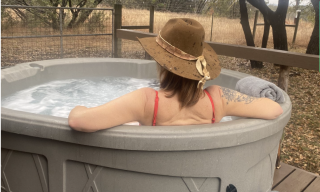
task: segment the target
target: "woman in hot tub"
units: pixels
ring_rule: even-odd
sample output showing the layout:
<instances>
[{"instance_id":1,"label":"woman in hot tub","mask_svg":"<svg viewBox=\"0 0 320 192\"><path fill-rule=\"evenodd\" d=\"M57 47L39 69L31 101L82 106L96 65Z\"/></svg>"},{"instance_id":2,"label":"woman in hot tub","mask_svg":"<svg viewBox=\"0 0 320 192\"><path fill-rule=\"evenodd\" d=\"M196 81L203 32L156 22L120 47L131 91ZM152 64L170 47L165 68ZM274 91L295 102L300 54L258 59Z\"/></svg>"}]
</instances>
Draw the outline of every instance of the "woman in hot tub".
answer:
<instances>
[{"instance_id":1,"label":"woman in hot tub","mask_svg":"<svg viewBox=\"0 0 320 192\"><path fill-rule=\"evenodd\" d=\"M225 116L236 116L269 119L275 119L282 113L282 109L279 104L267 98L257 98L246 95L233 90L214 85L210 86L203 90L203 86L206 81L214 79L219 75L221 68L216 54L212 48L204 42L204 37L205 33L201 24L192 19L170 19L156 37L138 39L147 53L158 63L158 69L160 81L160 90L157 91L151 88L143 88L132 92L112 101L100 106L91 108L87 108L83 106L77 106L71 111L68 119L70 127L76 130L86 132L92 132L109 128L129 122L136 121L143 125L153 126L178 125L188 125L217 123Z\"/></svg>"}]
</instances>

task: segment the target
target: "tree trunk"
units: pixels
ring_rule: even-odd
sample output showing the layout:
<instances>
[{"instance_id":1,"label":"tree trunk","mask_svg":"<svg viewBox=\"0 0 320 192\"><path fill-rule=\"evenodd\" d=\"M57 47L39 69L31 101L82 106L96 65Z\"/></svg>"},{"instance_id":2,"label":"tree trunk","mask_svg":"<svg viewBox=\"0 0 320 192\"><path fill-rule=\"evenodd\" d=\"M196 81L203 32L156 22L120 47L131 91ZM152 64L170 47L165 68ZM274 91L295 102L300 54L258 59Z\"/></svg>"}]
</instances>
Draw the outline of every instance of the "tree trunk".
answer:
<instances>
[{"instance_id":1,"label":"tree trunk","mask_svg":"<svg viewBox=\"0 0 320 192\"><path fill-rule=\"evenodd\" d=\"M247 46L250 46L255 47L255 46L249 23L247 9L245 0L240 0L240 11L241 17L240 22L242 26L244 33L247 44ZM251 66L251 68L261 68L263 67L262 62L258 61L250 60Z\"/></svg>"},{"instance_id":2,"label":"tree trunk","mask_svg":"<svg viewBox=\"0 0 320 192\"><path fill-rule=\"evenodd\" d=\"M270 21L269 23L268 19L264 18L264 31L262 41L262 46L260 47L265 48L267 47L268 38L269 36L270 26Z\"/></svg>"},{"instance_id":3,"label":"tree trunk","mask_svg":"<svg viewBox=\"0 0 320 192\"><path fill-rule=\"evenodd\" d=\"M85 22L89 16L92 12L94 10L83 10L81 13L79 18L74 25L76 27Z\"/></svg>"},{"instance_id":4,"label":"tree trunk","mask_svg":"<svg viewBox=\"0 0 320 192\"><path fill-rule=\"evenodd\" d=\"M311 2L315 11L315 23L313 31L311 36L310 39L307 49L306 53L309 54L319 55L319 1L317 0L311 0Z\"/></svg>"},{"instance_id":5,"label":"tree trunk","mask_svg":"<svg viewBox=\"0 0 320 192\"><path fill-rule=\"evenodd\" d=\"M283 50L288 51L287 39L286 28L285 30L285 25L284 21L282 22L276 17L272 19L270 25L271 23L273 34L274 49Z\"/></svg>"},{"instance_id":6,"label":"tree trunk","mask_svg":"<svg viewBox=\"0 0 320 192\"><path fill-rule=\"evenodd\" d=\"M51 14L50 17L51 15L51 25L52 29L57 30L59 30L60 29L59 24L59 16L57 17L58 14L57 13L55 9L53 9Z\"/></svg>"},{"instance_id":7,"label":"tree trunk","mask_svg":"<svg viewBox=\"0 0 320 192\"><path fill-rule=\"evenodd\" d=\"M289 77L289 72L290 70L288 66L286 66L280 65L280 70L278 80L278 86L286 92L288 91Z\"/></svg>"},{"instance_id":8,"label":"tree trunk","mask_svg":"<svg viewBox=\"0 0 320 192\"><path fill-rule=\"evenodd\" d=\"M277 9L275 13L271 16L269 20L272 27L273 35L274 49L276 49L288 51L287 35L285 25L285 20L288 7L289 3L289 0L282 0L284 1L279 1L279 4ZM278 81L278 86L286 92L287 92L288 88L289 80L289 72L290 68L288 66L284 66L280 65L280 71Z\"/></svg>"},{"instance_id":9,"label":"tree trunk","mask_svg":"<svg viewBox=\"0 0 320 192\"><path fill-rule=\"evenodd\" d=\"M78 17L79 11L76 10L71 12L72 14L72 18L67 27L69 29L73 28L75 24L76 20Z\"/></svg>"},{"instance_id":10,"label":"tree trunk","mask_svg":"<svg viewBox=\"0 0 320 192\"><path fill-rule=\"evenodd\" d=\"M60 29L60 25L59 14L57 14L57 10L56 9L52 9L52 13L50 13L51 21L51 25L54 30L58 30ZM59 1L50 1L52 6L54 7L58 7L59 3Z\"/></svg>"},{"instance_id":11,"label":"tree trunk","mask_svg":"<svg viewBox=\"0 0 320 192\"><path fill-rule=\"evenodd\" d=\"M74 23L75 28L76 27L85 22L89 16L92 12L94 10L82 10L78 20ZM102 0L96 0L93 2L93 6L94 8L98 6L98 4L100 4Z\"/></svg>"}]
</instances>

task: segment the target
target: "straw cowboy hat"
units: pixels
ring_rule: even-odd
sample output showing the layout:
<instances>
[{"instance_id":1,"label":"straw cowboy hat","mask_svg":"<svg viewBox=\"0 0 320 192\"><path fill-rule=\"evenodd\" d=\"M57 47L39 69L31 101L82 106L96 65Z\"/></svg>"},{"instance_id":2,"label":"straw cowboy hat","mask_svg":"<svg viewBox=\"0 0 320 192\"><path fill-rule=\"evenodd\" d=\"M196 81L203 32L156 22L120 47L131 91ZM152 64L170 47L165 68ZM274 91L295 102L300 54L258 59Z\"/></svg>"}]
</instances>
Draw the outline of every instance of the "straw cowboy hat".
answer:
<instances>
[{"instance_id":1,"label":"straw cowboy hat","mask_svg":"<svg viewBox=\"0 0 320 192\"><path fill-rule=\"evenodd\" d=\"M186 78L199 81L198 86L200 85L203 89L204 84L207 80L211 80L217 77L220 73L221 69L217 55L213 49L209 45L204 42L205 32L201 24L195 20L187 18L176 18L174 19L170 19L159 33L157 37L151 37L138 39L141 44L151 57L163 67L176 75Z\"/></svg>"}]
</instances>

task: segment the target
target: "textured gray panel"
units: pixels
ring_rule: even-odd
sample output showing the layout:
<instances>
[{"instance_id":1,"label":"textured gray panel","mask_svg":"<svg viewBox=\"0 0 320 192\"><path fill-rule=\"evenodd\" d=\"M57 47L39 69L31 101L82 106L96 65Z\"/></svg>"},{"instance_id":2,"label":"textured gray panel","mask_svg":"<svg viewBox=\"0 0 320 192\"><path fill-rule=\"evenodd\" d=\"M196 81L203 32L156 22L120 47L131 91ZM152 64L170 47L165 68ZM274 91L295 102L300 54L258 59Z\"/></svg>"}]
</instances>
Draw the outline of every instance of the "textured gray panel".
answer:
<instances>
[{"instance_id":1,"label":"textured gray panel","mask_svg":"<svg viewBox=\"0 0 320 192\"><path fill-rule=\"evenodd\" d=\"M1 148L2 156L1 166L2 178L2 182L1 186L5 191L22 192L48 192L48 170L47 161L45 157L40 155L5 149Z\"/></svg>"},{"instance_id":2,"label":"textured gray panel","mask_svg":"<svg viewBox=\"0 0 320 192\"><path fill-rule=\"evenodd\" d=\"M201 178L179 177L175 177L159 175L148 174L121 170L98 166L91 165L84 163L73 161L67 161L66 166L66 191L76 191L87 192L91 191L98 192L127 192L131 191L148 192L197 192L218 192L220 188L220 178Z\"/></svg>"}]
</instances>

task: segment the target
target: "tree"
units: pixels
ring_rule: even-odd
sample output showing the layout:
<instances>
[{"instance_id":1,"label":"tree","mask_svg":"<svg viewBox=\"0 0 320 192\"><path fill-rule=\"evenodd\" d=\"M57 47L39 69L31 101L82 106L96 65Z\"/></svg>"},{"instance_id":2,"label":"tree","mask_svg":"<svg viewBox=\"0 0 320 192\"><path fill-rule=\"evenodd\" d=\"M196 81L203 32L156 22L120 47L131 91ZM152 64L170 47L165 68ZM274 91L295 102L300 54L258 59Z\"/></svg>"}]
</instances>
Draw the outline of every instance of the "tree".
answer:
<instances>
[{"instance_id":1,"label":"tree","mask_svg":"<svg viewBox=\"0 0 320 192\"><path fill-rule=\"evenodd\" d=\"M85 10L75 9L71 9L72 15L72 20L69 22L68 27L68 28L77 27L81 24L84 23L92 12L94 10ZM84 7L87 3L87 0L82 0L77 4L76 8L80 8ZM90 7L92 7L94 8L102 2L102 0L95 0L91 2ZM72 7L72 0L69 0L69 7ZM78 18L78 16L80 12L80 16Z\"/></svg>"},{"instance_id":2,"label":"tree","mask_svg":"<svg viewBox=\"0 0 320 192\"><path fill-rule=\"evenodd\" d=\"M264 0L247 0L250 4L257 8L263 15L265 19L271 25L273 33L273 37L274 49L283 50L288 51L288 47L286 30L285 25L286 14L288 9L289 4L289 0L279 0L278 6L276 10L277 11L272 11L266 4ZM289 80L289 67L280 65L280 72L278 82L278 86L287 92Z\"/></svg>"},{"instance_id":3,"label":"tree","mask_svg":"<svg viewBox=\"0 0 320 192\"><path fill-rule=\"evenodd\" d=\"M247 46L250 46L255 47L253 36L251 32L251 31L248 18L248 14L246 4L246 0L240 0L240 7L241 23L244 33L247 44ZM262 68L263 66L262 62L258 61L250 60L251 66L251 68Z\"/></svg>"},{"instance_id":4,"label":"tree","mask_svg":"<svg viewBox=\"0 0 320 192\"><path fill-rule=\"evenodd\" d=\"M311 2L313 6L315 13L315 22L313 31L311 36L310 39L307 49L306 53L308 54L312 54L319 55L319 0L311 0Z\"/></svg>"},{"instance_id":5,"label":"tree","mask_svg":"<svg viewBox=\"0 0 320 192\"><path fill-rule=\"evenodd\" d=\"M92 11L93 10L89 10L77 9L84 7L90 8L94 8L102 2L102 0L13 0L9 1L1 2L7 4L29 6L40 6L57 7L57 9L33 8L28 8L24 9L14 8L13 10L22 21L26 23L31 20L39 20L43 23L51 27L56 30L60 30L60 18L59 20L60 15L58 7L72 7L75 9L70 9L72 16L71 20L66 20L67 10L62 9L62 15L63 25L66 21L68 28L76 27L85 22L88 18Z\"/></svg>"}]
</instances>

